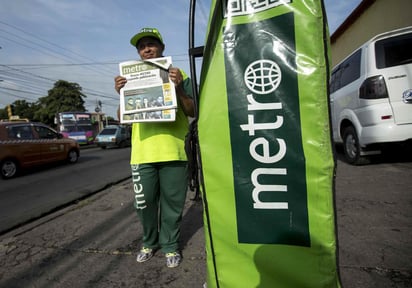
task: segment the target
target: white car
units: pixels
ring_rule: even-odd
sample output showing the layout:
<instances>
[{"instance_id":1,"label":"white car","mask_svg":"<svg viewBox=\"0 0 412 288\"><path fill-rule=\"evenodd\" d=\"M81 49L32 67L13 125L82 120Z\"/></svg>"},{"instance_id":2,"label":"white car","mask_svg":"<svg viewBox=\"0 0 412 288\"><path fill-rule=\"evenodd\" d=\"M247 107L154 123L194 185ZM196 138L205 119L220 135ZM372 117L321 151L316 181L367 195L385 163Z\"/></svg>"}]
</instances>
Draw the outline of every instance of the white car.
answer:
<instances>
[{"instance_id":1,"label":"white car","mask_svg":"<svg viewBox=\"0 0 412 288\"><path fill-rule=\"evenodd\" d=\"M412 26L377 35L359 48L333 68L331 77L330 90L332 125L334 142L343 144L344 155L348 163L357 165L368 161L368 155L381 153L383 147L393 143L403 143L411 148L412 144Z\"/></svg>"}]
</instances>

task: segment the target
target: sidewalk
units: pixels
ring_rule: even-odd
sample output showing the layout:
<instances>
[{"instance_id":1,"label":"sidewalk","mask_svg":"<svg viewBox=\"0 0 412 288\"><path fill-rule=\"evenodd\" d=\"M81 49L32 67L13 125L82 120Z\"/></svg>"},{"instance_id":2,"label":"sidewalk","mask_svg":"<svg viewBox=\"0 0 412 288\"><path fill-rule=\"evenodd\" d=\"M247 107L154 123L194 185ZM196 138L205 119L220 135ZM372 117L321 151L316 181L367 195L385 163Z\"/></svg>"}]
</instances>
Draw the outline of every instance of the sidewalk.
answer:
<instances>
[{"instance_id":1,"label":"sidewalk","mask_svg":"<svg viewBox=\"0 0 412 288\"><path fill-rule=\"evenodd\" d=\"M150 261L143 263L136 263L136 251L140 248L142 233L131 200L131 181L127 180L83 201L2 236L0 240L0 288L11 288L34 287L38 288L53 287L63 288L68 287L74 288L87 287L105 288L124 287L201 287L205 281L206 270L202 213L202 205L200 201L196 202L190 200L194 193L189 192L182 224L181 246L183 250L183 261L178 268L167 268L164 256L159 250Z\"/></svg>"}]
</instances>

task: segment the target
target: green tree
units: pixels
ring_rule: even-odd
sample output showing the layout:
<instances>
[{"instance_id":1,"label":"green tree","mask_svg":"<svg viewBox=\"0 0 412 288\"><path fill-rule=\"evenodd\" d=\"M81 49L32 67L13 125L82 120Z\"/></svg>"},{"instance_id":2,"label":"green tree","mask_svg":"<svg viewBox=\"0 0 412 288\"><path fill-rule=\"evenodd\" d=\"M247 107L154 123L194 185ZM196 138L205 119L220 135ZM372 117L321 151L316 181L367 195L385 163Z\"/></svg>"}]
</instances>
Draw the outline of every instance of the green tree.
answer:
<instances>
[{"instance_id":1,"label":"green tree","mask_svg":"<svg viewBox=\"0 0 412 288\"><path fill-rule=\"evenodd\" d=\"M54 85L54 87L48 91L48 96L42 97L38 99L37 106L37 110L35 113L33 118L39 121L52 126L54 123L54 117L57 112L74 111L82 112L86 111L84 105L85 101L82 99L88 97L82 93L82 89L79 84L75 83L71 83L63 80L58 80Z\"/></svg>"},{"instance_id":2,"label":"green tree","mask_svg":"<svg viewBox=\"0 0 412 288\"><path fill-rule=\"evenodd\" d=\"M9 118L8 111L8 106L10 105L12 108L12 114L13 116L17 116L20 118L25 118L33 121L37 121L34 118L34 114L37 109L37 107L36 103L32 103L28 102L25 100L16 100L16 101L6 106L4 109L0 109L0 119L7 119Z\"/></svg>"},{"instance_id":3,"label":"green tree","mask_svg":"<svg viewBox=\"0 0 412 288\"><path fill-rule=\"evenodd\" d=\"M12 104L13 106L13 115L19 116L21 118L28 118L26 119L37 121L34 118L35 111L37 111L37 104L28 102L25 100L17 100Z\"/></svg>"},{"instance_id":4,"label":"green tree","mask_svg":"<svg viewBox=\"0 0 412 288\"><path fill-rule=\"evenodd\" d=\"M0 109L0 119L8 119L7 109L7 105L4 109Z\"/></svg>"}]
</instances>

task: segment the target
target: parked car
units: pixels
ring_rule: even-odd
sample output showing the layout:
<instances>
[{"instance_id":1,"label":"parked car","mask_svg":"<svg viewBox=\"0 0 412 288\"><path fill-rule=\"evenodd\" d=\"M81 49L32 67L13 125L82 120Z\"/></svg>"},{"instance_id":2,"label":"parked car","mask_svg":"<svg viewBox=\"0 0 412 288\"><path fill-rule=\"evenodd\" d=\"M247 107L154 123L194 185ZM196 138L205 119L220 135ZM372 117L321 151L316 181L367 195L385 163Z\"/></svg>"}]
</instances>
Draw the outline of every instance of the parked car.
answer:
<instances>
[{"instance_id":1,"label":"parked car","mask_svg":"<svg viewBox=\"0 0 412 288\"><path fill-rule=\"evenodd\" d=\"M343 144L343 149L347 162L353 164L361 164L368 161L368 155L381 153L385 147L391 147L390 144L400 143L408 148L412 146L412 26L377 35L357 49L350 55L332 69L330 88L331 94L331 107L333 138L335 142Z\"/></svg>"},{"instance_id":2,"label":"parked car","mask_svg":"<svg viewBox=\"0 0 412 288\"><path fill-rule=\"evenodd\" d=\"M7 179L18 175L21 170L30 167L54 162L63 161L70 163L76 163L80 155L80 150L79 145L75 140L63 137L63 135L44 124L31 122L0 122L0 170L2 178Z\"/></svg>"},{"instance_id":3,"label":"parked car","mask_svg":"<svg viewBox=\"0 0 412 288\"><path fill-rule=\"evenodd\" d=\"M116 147L123 148L131 145L131 134L129 126L119 125L107 125L95 138L95 142L97 146L103 149L110 147Z\"/></svg>"}]
</instances>

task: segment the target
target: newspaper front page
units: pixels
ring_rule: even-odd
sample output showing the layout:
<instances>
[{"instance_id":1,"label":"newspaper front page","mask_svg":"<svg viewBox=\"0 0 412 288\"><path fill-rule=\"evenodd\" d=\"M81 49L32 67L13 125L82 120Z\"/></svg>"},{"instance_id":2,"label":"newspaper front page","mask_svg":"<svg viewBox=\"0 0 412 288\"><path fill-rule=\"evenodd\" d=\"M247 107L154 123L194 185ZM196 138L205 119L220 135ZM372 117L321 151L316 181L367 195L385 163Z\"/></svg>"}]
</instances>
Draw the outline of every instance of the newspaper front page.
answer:
<instances>
[{"instance_id":1,"label":"newspaper front page","mask_svg":"<svg viewBox=\"0 0 412 288\"><path fill-rule=\"evenodd\" d=\"M174 84L168 77L168 70L172 63L171 56L167 57L157 58L143 61L127 61L119 63L120 75L127 79L127 83L120 91L120 119L121 123L147 122L166 122L175 121L177 103Z\"/></svg>"}]
</instances>

